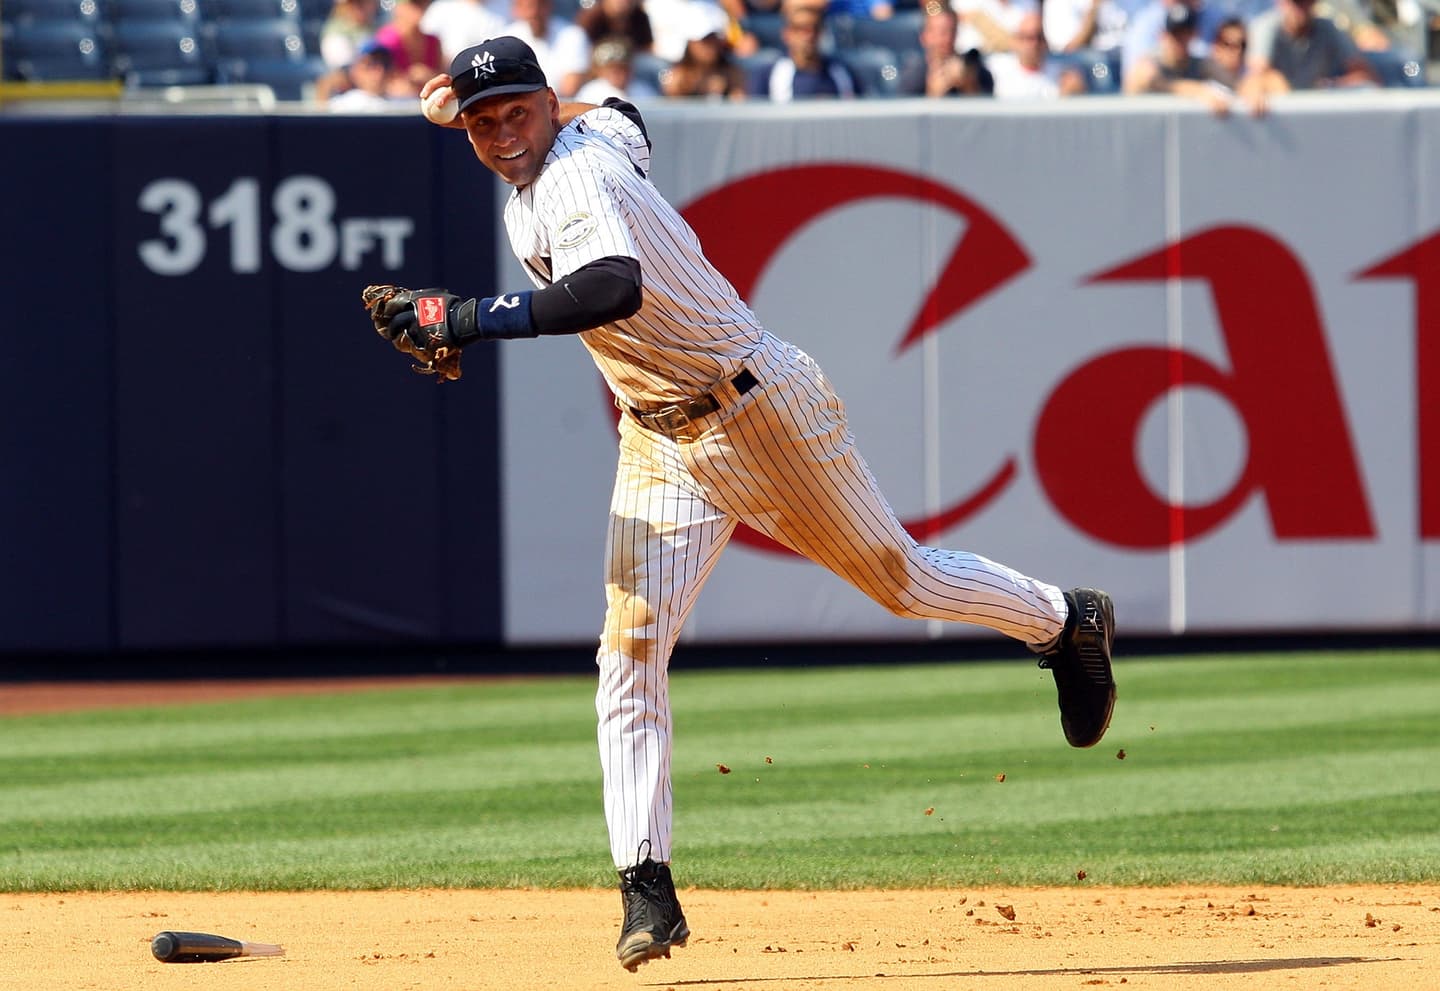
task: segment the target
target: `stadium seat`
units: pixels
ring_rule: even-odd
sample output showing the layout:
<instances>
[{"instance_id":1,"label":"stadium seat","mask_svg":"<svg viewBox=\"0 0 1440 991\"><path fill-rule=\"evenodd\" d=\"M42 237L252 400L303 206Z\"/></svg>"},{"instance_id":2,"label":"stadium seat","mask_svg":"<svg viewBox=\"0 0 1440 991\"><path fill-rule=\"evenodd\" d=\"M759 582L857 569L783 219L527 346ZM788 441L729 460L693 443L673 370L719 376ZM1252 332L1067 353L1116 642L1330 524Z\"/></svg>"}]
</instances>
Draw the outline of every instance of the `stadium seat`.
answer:
<instances>
[{"instance_id":1,"label":"stadium seat","mask_svg":"<svg viewBox=\"0 0 1440 991\"><path fill-rule=\"evenodd\" d=\"M321 50L321 39L323 35L324 21L301 20L301 37L307 54L319 54Z\"/></svg>"},{"instance_id":2,"label":"stadium seat","mask_svg":"<svg viewBox=\"0 0 1440 991\"><path fill-rule=\"evenodd\" d=\"M754 35L759 43L759 47L784 51L785 46L781 38L782 20L779 12L749 12L742 23L745 30Z\"/></svg>"},{"instance_id":3,"label":"stadium seat","mask_svg":"<svg viewBox=\"0 0 1440 991\"><path fill-rule=\"evenodd\" d=\"M1361 53L1370 63L1380 77L1382 85L1388 88L1420 88L1428 86L1426 62L1405 52L1392 51L1362 51Z\"/></svg>"},{"instance_id":4,"label":"stadium seat","mask_svg":"<svg viewBox=\"0 0 1440 991\"><path fill-rule=\"evenodd\" d=\"M1112 95L1120 93L1120 62L1119 53L1088 49L1069 53L1050 53L1048 59L1078 69L1083 76L1088 94Z\"/></svg>"},{"instance_id":5,"label":"stadium seat","mask_svg":"<svg viewBox=\"0 0 1440 991\"><path fill-rule=\"evenodd\" d=\"M775 48L763 47L748 56L737 57L737 61L747 74L747 78L751 78L754 74L770 70L783 55L783 51Z\"/></svg>"},{"instance_id":6,"label":"stadium seat","mask_svg":"<svg viewBox=\"0 0 1440 991\"><path fill-rule=\"evenodd\" d=\"M650 52L635 52L632 58L632 78L650 85L658 92L663 92L661 81L663 74L669 70L671 64L662 57Z\"/></svg>"},{"instance_id":7,"label":"stadium seat","mask_svg":"<svg viewBox=\"0 0 1440 991\"><path fill-rule=\"evenodd\" d=\"M197 0L109 0L109 11L111 20L117 27L142 22L179 23L193 28L200 22L200 11Z\"/></svg>"},{"instance_id":8,"label":"stadium seat","mask_svg":"<svg viewBox=\"0 0 1440 991\"><path fill-rule=\"evenodd\" d=\"M855 48L876 47L898 53L920 49L919 32L924 19L923 13L917 9L896 11L890 18L883 20L860 18L849 18L849 46Z\"/></svg>"},{"instance_id":9,"label":"stadium seat","mask_svg":"<svg viewBox=\"0 0 1440 991\"><path fill-rule=\"evenodd\" d=\"M114 79L113 71L107 62L101 59L45 56L30 56L14 59L6 55L4 79L11 81L38 82L100 81Z\"/></svg>"},{"instance_id":10,"label":"stadium seat","mask_svg":"<svg viewBox=\"0 0 1440 991\"><path fill-rule=\"evenodd\" d=\"M103 22L104 8L98 0L3 0L0 4L0 22L7 26L28 25L38 23L60 23L83 24L93 30Z\"/></svg>"},{"instance_id":11,"label":"stadium seat","mask_svg":"<svg viewBox=\"0 0 1440 991\"><path fill-rule=\"evenodd\" d=\"M262 58L222 60L217 66L217 81L223 84L262 84L270 87L279 101L299 101L309 99L310 87L329 70L318 56L299 58L266 59Z\"/></svg>"},{"instance_id":12,"label":"stadium seat","mask_svg":"<svg viewBox=\"0 0 1440 991\"><path fill-rule=\"evenodd\" d=\"M205 18L212 21L282 19L301 20L301 5L299 0L205 0L203 10Z\"/></svg>"},{"instance_id":13,"label":"stadium seat","mask_svg":"<svg viewBox=\"0 0 1440 991\"><path fill-rule=\"evenodd\" d=\"M111 78L112 72L103 36L93 26L72 21L66 22L37 21L25 24L17 22L7 24L3 32L3 57L5 78L13 80L48 81L73 79L90 80Z\"/></svg>"},{"instance_id":14,"label":"stadium seat","mask_svg":"<svg viewBox=\"0 0 1440 991\"><path fill-rule=\"evenodd\" d=\"M235 19L215 22L209 32L214 51L220 60L246 60L301 61L307 54L299 22L288 18L267 18L263 19Z\"/></svg>"},{"instance_id":15,"label":"stadium seat","mask_svg":"<svg viewBox=\"0 0 1440 991\"><path fill-rule=\"evenodd\" d=\"M858 79L864 98L882 98L896 96L898 92L900 59L894 51L872 45L854 48L839 53L838 57L848 66Z\"/></svg>"},{"instance_id":16,"label":"stadium seat","mask_svg":"<svg viewBox=\"0 0 1440 991\"><path fill-rule=\"evenodd\" d=\"M209 82L211 72L203 39L193 25L168 21L122 21L114 25L112 57L116 73L132 86L177 85L195 85Z\"/></svg>"},{"instance_id":17,"label":"stadium seat","mask_svg":"<svg viewBox=\"0 0 1440 991\"><path fill-rule=\"evenodd\" d=\"M297 0L299 8L299 15L302 21L318 21L322 22L327 19L334 5L332 0Z\"/></svg>"}]
</instances>

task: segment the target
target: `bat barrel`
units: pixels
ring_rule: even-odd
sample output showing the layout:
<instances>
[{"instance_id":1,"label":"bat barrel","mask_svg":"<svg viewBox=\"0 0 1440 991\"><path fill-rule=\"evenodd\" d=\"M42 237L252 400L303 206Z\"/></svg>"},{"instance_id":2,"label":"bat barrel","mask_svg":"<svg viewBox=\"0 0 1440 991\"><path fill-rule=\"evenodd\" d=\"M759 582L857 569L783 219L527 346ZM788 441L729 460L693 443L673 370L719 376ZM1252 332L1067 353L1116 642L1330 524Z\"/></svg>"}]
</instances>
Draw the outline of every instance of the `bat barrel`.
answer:
<instances>
[{"instance_id":1,"label":"bat barrel","mask_svg":"<svg viewBox=\"0 0 1440 991\"><path fill-rule=\"evenodd\" d=\"M152 953L158 961L169 963L186 963L216 961L237 957L244 954L244 945L240 941L212 934L177 931L164 931L154 937L151 945Z\"/></svg>"}]
</instances>

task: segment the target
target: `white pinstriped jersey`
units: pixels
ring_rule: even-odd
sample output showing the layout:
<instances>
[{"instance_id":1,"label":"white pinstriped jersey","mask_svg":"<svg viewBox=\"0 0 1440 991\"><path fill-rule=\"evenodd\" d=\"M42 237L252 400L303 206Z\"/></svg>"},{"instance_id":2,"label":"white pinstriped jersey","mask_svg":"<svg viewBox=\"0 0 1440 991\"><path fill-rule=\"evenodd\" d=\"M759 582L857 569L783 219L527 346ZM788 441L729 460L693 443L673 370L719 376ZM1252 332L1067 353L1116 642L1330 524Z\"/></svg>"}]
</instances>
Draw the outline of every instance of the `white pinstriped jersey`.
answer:
<instances>
[{"instance_id":1,"label":"white pinstriped jersey","mask_svg":"<svg viewBox=\"0 0 1440 991\"><path fill-rule=\"evenodd\" d=\"M503 215L513 251L537 286L543 287L593 261L610 255L638 259L644 275L642 308L631 317L579 334L615 395L628 405L643 406L689 399L734 376L764 339L764 329L727 279L702 255L696 234L648 180L650 149L640 128L616 109L598 108L577 117L561 130L538 178L526 188L513 190Z\"/></svg>"},{"instance_id":2,"label":"white pinstriped jersey","mask_svg":"<svg viewBox=\"0 0 1440 991\"><path fill-rule=\"evenodd\" d=\"M611 854L618 869L649 856L668 863L672 851L671 723L667 666L679 633L716 561L740 522L834 572L899 616L981 624L1035 645L1057 637L1067 608L1060 590L975 554L921 546L904 530L853 443L842 403L813 359L765 331L729 282L704 258L694 232L648 181L649 149L640 127L615 109L602 108L582 114L561 130L537 179L512 193L504 214L512 248L534 282L543 287L600 258L619 255L641 263L644 302L636 315L579 334L618 398L630 407L686 401L708 394L719 406L672 435L642 426L633 415L619 418L619 459L610 508L605 570L606 614L598 651L597 726ZM751 377L743 390L733 379L743 370Z\"/></svg>"}]
</instances>

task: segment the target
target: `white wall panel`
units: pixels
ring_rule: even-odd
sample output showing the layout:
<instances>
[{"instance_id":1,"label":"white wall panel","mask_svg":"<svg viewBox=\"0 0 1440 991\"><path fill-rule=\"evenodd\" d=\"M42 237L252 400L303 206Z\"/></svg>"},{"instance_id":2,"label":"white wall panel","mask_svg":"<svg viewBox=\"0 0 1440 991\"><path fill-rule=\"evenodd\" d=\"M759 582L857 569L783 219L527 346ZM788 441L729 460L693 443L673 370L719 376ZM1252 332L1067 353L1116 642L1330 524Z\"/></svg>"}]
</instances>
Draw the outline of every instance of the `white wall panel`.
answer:
<instances>
[{"instance_id":1,"label":"white wall panel","mask_svg":"<svg viewBox=\"0 0 1440 991\"><path fill-rule=\"evenodd\" d=\"M764 262L748 297L767 327L812 353L842 390L861 446L903 520L929 520L974 493L1008 464L1003 484L979 510L925 542L976 551L1061 585L1100 583L1114 594L1123 629L1135 633L1440 627L1440 553L1418 533L1421 403L1440 404L1440 380L1426 397L1417 392L1416 345L1420 319L1413 279L1359 276L1440 229L1440 101L1428 93L1286 100L1264 118L1217 119L1177 101L1093 101L1017 110L899 102L876 107L649 107L656 184L681 208L784 169L824 187L812 215L783 233L765 208L734 211L714 237L743 238ZM600 556L615 453L614 419L598 375L576 340L504 344L507 638L514 643L592 642L603 608ZM717 569L685 633L694 642L971 636L982 631L897 620L816 566L734 542ZM1227 388L1291 419L1295 435L1280 446L1298 467L1284 479L1336 516L1334 482L1310 469L1353 450L1357 496L1370 532L1315 536L1281 533L1252 473L1269 455ZM1106 408L1149 387L1158 384L1128 433L1086 433L1091 418L1057 412ZM1318 366L1333 378L1336 416L1278 405ZM1121 458L1140 483L1091 471L1084 454ZM1202 368L1221 384L1165 389L1181 368ZM1235 490L1244 496L1196 529L1199 512ZM1290 340L1320 343L1310 355L1273 353ZM900 348L919 314L928 332ZM501 284L524 284L508 259ZM1291 504L1289 526L1312 526ZM1134 261L1123 277L1095 278ZM1328 439L1315 426L1339 423Z\"/></svg>"}]
</instances>

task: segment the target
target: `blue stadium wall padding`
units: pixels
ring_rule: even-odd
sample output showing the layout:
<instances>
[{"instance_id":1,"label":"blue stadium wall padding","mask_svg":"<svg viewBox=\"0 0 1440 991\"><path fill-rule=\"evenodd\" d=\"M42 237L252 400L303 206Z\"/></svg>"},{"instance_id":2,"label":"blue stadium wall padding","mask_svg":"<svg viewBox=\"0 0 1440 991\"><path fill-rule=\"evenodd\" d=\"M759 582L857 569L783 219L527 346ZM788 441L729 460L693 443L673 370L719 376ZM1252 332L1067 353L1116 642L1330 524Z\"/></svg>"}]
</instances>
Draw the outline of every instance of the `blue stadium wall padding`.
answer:
<instances>
[{"instance_id":1,"label":"blue stadium wall padding","mask_svg":"<svg viewBox=\"0 0 1440 991\"><path fill-rule=\"evenodd\" d=\"M497 352L481 348L466 356L464 381L441 388L405 370L405 360L376 337L358 300L364 284L445 285L486 294L494 284L494 188L460 136L409 118L107 117L64 120L0 120L0 188L5 198L4 283L30 312L0 368L6 406L0 449L8 477L0 518L0 650L80 650L377 644L498 643L500 635ZM469 184L441 197L446 179Z\"/></svg>"}]
</instances>

